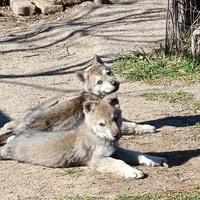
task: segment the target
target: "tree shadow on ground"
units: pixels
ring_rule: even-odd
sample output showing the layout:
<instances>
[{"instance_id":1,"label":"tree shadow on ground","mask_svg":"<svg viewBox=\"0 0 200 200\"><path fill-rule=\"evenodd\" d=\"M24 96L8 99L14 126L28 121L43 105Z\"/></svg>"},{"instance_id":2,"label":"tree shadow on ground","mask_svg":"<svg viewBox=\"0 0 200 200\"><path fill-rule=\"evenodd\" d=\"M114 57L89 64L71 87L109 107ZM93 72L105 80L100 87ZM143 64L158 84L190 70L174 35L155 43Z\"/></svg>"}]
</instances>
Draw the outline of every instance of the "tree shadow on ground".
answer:
<instances>
[{"instance_id":1,"label":"tree shadow on ground","mask_svg":"<svg viewBox=\"0 0 200 200\"><path fill-rule=\"evenodd\" d=\"M11 84L16 86L17 85L21 85L19 86L34 88L44 91L47 90L45 91L61 92L69 95L66 96L70 96L73 93L82 91L80 90L82 89L64 89L52 87L39 85L37 84L29 83L14 81L0 80L0 83Z\"/></svg>"},{"instance_id":2,"label":"tree shadow on ground","mask_svg":"<svg viewBox=\"0 0 200 200\"><path fill-rule=\"evenodd\" d=\"M193 126L197 123L200 122L200 115L191 115L189 116L178 116L166 117L158 119L147 121L142 122L139 124L148 124L156 127L157 129L165 126L180 127L184 127Z\"/></svg>"},{"instance_id":3,"label":"tree shadow on ground","mask_svg":"<svg viewBox=\"0 0 200 200\"><path fill-rule=\"evenodd\" d=\"M4 126L3 125L9 122L10 120L11 122L11 118L9 117L1 111L0 112L0 128Z\"/></svg>"},{"instance_id":4,"label":"tree shadow on ground","mask_svg":"<svg viewBox=\"0 0 200 200\"><path fill-rule=\"evenodd\" d=\"M85 61L80 63L69 66L64 65L62 66L57 67L57 69L43 71L41 72L28 73L20 74L0 74L0 79L21 78L37 77L41 76L45 77L46 76L52 76L59 75L72 74L80 70L83 70L90 66L91 64L92 59ZM79 67L78 69L73 69L76 68Z\"/></svg>"},{"instance_id":5,"label":"tree shadow on ground","mask_svg":"<svg viewBox=\"0 0 200 200\"><path fill-rule=\"evenodd\" d=\"M12 35L10 37L0 40L0 44L3 43L25 43L37 41L41 41L45 38L49 38L49 42L45 44L42 43L33 47L18 48L6 50L0 50L0 53L3 54L14 52L19 52L37 50L47 48L58 44L64 42L68 42L73 40L77 37L84 37L89 35L92 37L103 37L107 39L107 40L119 42L119 41L128 43L130 42L135 43L133 42L156 43L163 42L165 38L159 39L154 38L148 39L151 34L144 36L142 31L137 31L137 35L133 36L132 32L128 26L128 24L135 24L143 22L148 23L146 22L158 21L164 19L166 10L162 8L151 8L143 10L138 13L138 9L133 9L128 8L120 11L121 16L119 16L119 10L111 10L104 13L96 14L95 17L99 16L99 20L95 22L88 19L93 18L89 15L100 8L96 7L92 7L87 11L83 12L73 19L60 22L48 23L41 25L35 27L34 30L29 31ZM124 30L126 33L121 34L121 30L119 31L114 31L117 33L112 34L109 27L118 28L120 24L126 24L126 29ZM42 34L48 31L48 35L44 35ZM125 34L128 39L123 38ZM149 27L149 31L153 30ZM60 33L60 37L54 37L59 35ZM138 36L142 36L139 40ZM58 32L54 31L58 29ZM104 32L104 35L100 33Z\"/></svg>"},{"instance_id":6,"label":"tree shadow on ground","mask_svg":"<svg viewBox=\"0 0 200 200\"><path fill-rule=\"evenodd\" d=\"M189 160L193 158L198 157L200 156L200 149L191 149L193 150L189 149L191 150L179 150L175 151L161 152L147 152L147 154L155 156L162 156L166 158L167 158L168 162L170 167L176 166L180 166L184 164L189 161Z\"/></svg>"}]
</instances>

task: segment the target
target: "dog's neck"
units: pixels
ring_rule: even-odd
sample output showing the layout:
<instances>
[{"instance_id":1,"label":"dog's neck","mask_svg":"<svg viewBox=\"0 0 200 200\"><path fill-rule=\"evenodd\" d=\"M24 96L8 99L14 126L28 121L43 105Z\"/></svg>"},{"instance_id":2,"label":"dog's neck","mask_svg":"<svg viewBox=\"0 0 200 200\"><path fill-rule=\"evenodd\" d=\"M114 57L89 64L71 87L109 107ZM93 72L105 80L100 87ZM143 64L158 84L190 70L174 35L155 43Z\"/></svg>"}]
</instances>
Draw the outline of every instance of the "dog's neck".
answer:
<instances>
[{"instance_id":1,"label":"dog's neck","mask_svg":"<svg viewBox=\"0 0 200 200\"><path fill-rule=\"evenodd\" d=\"M98 95L91 92L92 91L83 90L81 93L81 94L84 98L85 99L89 100L87 99L92 100L99 100L105 97L107 95L105 94L100 94Z\"/></svg>"}]
</instances>

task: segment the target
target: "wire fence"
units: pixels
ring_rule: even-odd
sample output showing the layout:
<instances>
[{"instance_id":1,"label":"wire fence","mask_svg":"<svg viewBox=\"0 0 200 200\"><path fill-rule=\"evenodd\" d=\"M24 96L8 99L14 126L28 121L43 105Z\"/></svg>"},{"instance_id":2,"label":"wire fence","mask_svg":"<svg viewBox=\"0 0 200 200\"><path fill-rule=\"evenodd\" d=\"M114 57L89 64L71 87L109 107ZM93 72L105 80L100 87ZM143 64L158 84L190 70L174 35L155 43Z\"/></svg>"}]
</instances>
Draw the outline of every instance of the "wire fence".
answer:
<instances>
[{"instance_id":1,"label":"wire fence","mask_svg":"<svg viewBox=\"0 0 200 200\"><path fill-rule=\"evenodd\" d=\"M165 47L166 53L177 52L181 52L187 44L190 37L192 33L200 24L200 0L168 0L167 18L166 23L166 40Z\"/></svg>"}]
</instances>

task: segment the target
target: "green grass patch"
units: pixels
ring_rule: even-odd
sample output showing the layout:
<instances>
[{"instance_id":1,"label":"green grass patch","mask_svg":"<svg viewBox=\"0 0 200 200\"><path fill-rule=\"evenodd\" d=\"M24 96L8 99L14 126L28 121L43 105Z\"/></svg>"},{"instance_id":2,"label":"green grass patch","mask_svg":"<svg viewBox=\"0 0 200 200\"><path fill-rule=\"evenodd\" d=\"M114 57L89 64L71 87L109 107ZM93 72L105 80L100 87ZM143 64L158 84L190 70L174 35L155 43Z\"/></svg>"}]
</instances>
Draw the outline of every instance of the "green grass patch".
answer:
<instances>
[{"instance_id":1,"label":"green grass patch","mask_svg":"<svg viewBox=\"0 0 200 200\"><path fill-rule=\"evenodd\" d=\"M163 195L159 194L148 194L136 196L128 196L126 195L115 198L115 200L200 200L200 190L193 192L180 193L170 194Z\"/></svg>"},{"instance_id":2,"label":"green grass patch","mask_svg":"<svg viewBox=\"0 0 200 200\"><path fill-rule=\"evenodd\" d=\"M160 195L156 195L146 194L148 195L133 196L124 195L116 197L114 200L160 200L161 198L161 196Z\"/></svg>"},{"instance_id":3,"label":"green grass patch","mask_svg":"<svg viewBox=\"0 0 200 200\"><path fill-rule=\"evenodd\" d=\"M200 122L197 122L195 125L196 128L200 128Z\"/></svg>"},{"instance_id":4,"label":"green grass patch","mask_svg":"<svg viewBox=\"0 0 200 200\"><path fill-rule=\"evenodd\" d=\"M191 94L187 92L179 91L177 92L151 92L145 93L140 96L144 97L146 100L155 101L167 101L170 103L178 103L182 105L183 107L196 113L200 111L200 101L195 101L192 94ZM196 131L194 130L191 134L191 139L196 141L200 141L200 136L199 132L200 126L200 122L198 122L193 126L197 129Z\"/></svg>"},{"instance_id":5,"label":"green grass patch","mask_svg":"<svg viewBox=\"0 0 200 200\"><path fill-rule=\"evenodd\" d=\"M194 101L192 105L194 111L196 114L199 110L200 112L200 101Z\"/></svg>"},{"instance_id":6,"label":"green grass patch","mask_svg":"<svg viewBox=\"0 0 200 200\"><path fill-rule=\"evenodd\" d=\"M55 200L98 200L98 198L97 197L87 196L70 196L66 197L57 197L53 199Z\"/></svg>"},{"instance_id":7,"label":"green grass patch","mask_svg":"<svg viewBox=\"0 0 200 200\"><path fill-rule=\"evenodd\" d=\"M177 103L181 104L187 108L187 109L191 110L195 113L196 113L200 112L200 102L199 100L195 100L192 94L187 92L179 91L177 92L149 92L141 94L140 96L144 97L146 100L153 101L167 101L170 103Z\"/></svg>"},{"instance_id":8,"label":"green grass patch","mask_svg":"<svg viewBox=\"0 0 200 200\"><path fill-rule=\"evenodd\" d=\"M54 198L54 200L101 200L105 199L110 200L200 200L200 190L195 189L194 191L185 192L181 192L162 194L153 194L135 195L123 195L109 198L103 197L85 196L78 196L80 195L75 196L57 197Z\"/></svg>"},{"instance_id":9,"label":"green grass patch","mask_svg":"<svg viewBox=\"0 0 200 200\"><path fill-rule=\"evenodd\" d=\"M80 168L75 167L73 168L68 168L64 169L64 175L68 175L75 176L79 175L84 171Z\"/></svg>"},{"instance_id":10,"label":"green grass patch","mask_svg":"<svg viewBox=\"0 0 200 200\"><path fill-rule=\"evenodd\" d=\"M155 100L160 100L169 101L171 103L180 103L185 104L189 102L193 101L193 95L187 92L179 91L177 92L151 92L145 93L140 96L145 97L146 100L157 101Z\"/></svg>"},{"instance_id":11,"label":"green grass patch","mask_svg":"<svg viewBox=\"0 0 200 200\"><path fill-rule=\"evenodd\" d=\"M200 81L200 60L195 60L188 56L178 56L180 57L172 56L165 57L163 56L159 56L148 58L145 56L135 56L131 57L124 57L117 60L114 64L114 72L120 75L124 78L129 81L142 81L150 83L161 82L168 82L172 80L196 81Z\"/></svg>"}]
</instances>

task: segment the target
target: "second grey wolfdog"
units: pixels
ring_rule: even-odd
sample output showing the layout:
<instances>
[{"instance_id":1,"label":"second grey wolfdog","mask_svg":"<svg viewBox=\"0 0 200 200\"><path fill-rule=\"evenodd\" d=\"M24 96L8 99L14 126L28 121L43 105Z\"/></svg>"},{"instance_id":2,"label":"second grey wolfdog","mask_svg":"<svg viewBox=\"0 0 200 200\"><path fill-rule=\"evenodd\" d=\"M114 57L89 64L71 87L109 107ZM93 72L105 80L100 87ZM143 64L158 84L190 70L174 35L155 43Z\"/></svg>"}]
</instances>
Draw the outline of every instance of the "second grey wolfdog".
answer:
<instances>
[{"instance_id":1,"label":"second grey wolfdog","mask_svg":"<svg viewBox=\"0 0 200 200\"><path fill-rule=\"evenodd\" d=\"M1 159L10 159L22 162L39 165L50 167L65 167L85 165L100 172L106 173L110 173L127 178L141 178L144 176L142 171L139 170L130 166L131 165L143 164L149 166L160 166L162 165L167 166L167 162L166 158L147 155L137 152L124 149L118 146L117 142L121 136L121 132L120 130L122 121L121 112L118 106L113 106L109 100L102 100L83 103L83 112L85 116L84 121L76 129L69 131L61 131L41 132L37 131L32 134L30 130L25 130L24 133L19 135L10 137L7 143L2 148L0 152Z\"/></svg>"}]
</instances>

